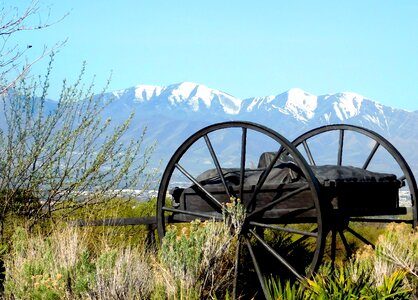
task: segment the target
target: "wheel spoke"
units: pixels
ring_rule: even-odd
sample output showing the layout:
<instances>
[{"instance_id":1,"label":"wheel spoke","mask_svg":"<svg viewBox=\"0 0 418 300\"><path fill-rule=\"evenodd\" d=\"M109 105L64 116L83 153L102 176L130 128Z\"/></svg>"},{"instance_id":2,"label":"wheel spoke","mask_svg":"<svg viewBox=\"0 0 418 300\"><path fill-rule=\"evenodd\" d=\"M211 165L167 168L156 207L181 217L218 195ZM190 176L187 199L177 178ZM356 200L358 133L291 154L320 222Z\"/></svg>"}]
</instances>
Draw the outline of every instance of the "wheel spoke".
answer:
<instances>
[{"instance_id":1,"label":"wheel spoke","mask_svg":"<svg viewBox=\"0 0 418 300\"><path fill-rule=\"evenodd\" d=\"M298 279L303 280L303 278L287 261L280 255L270 246L256 233L252 230L250 228L249 232L260 242L260 244L264 246L268 252L269 252L278 260L289 270L295 275Z\"/></svg>"},{"instance_id":2,"label":"wheel spoke","mask_svg":"<svg viewBox=\"0 0 418 300\"><path fill-rule=\"evenodd\" d=\"M190 180L204 193L205 193L208 198L216 205L220 208L222 209L223 207L223 205L211 194L189 173L179 164L175 164L176 168L182 173Z\"/></svg>"},{"instance_id":3,"label":"wheel spoke","mask_svg":"<svg viewBox=\"0 0 418 300\"><path fill-rule=\"evenodd\" d=\"M307 235L305 235L295 241L294 243L295 245L298 244L302 243L304 241L310 237ZM316 233L318 232L318 228L316 228L310 231L312 233Z\"/></svg>"},{"instance_id":4,"label":"wheel spoke","mask_svg":"<svg viewBox=\"0 0 418 300\"><path fill-rule=\"evenodd\" d=\"M187 215L199 217L218 220L222 220L222 218L219 214L218 216L216 215L207 214L198 212L190 211L179 209L167 207L163 206L162 209L164 211Z\"/></svg>"},{"instance_id":5,"label":"wheel spoke","mask_svg":"<svg viewBox=\"0 0 418 300\"><path fill-rule=\"evenodd\" d=\"M370 245L374 248L375 247L373 243L368 240L364 237L362 236L357 232L352 229L353 228L347 227L346 230L352 234L354 236L360 240L364 243L368 245Z\"/></svg>"},{"instance_id":6,"label":"wheel spoke","mask_svg":"<svg viewBox=\"0 0 418 300\"><path fill-rule=\"evenodd\" d=\"M240 256L239 258L240 252L240 246L241 246L240 242L240 238L238 238L236 247L235 262L234 276L233 285L233 298L234 300L237 299L237 290L239 271L239 264Z\"/></svg>"},{"instance_id":7,"label":"wheel spoke","mask_svg":"<svg viewBox=\"0 0 418 300\"><path fill-rule=\"evenodd\" d=\"M209 135L204 135L204 138L207 146L212 158L216 168L219 176L227 194L229 199L231 196L231 195L224 176L223 172L218 159L208 136Z\"/></svg>"},{"instance_id":8,"label":"wheel spoke","mask_svg":"<svg viewBox=\"0 0 418 300\"><path fill-rule=\"evenodd\" d=\"M376 142L371 152L365 162L362 168L362 169L366 170L370 163L370 162L378 149L380 145L380 143Z\"/></svg>"},{"instance_id":9,"label":"wheel spoke","mask_svg":"<svg viewBox=\"0 0 418 300\"><path fill-rule=\"evenodd\" d=\"M309 161L312 166L316 166L316 164L313 158L312 154L308 145L305 139L302 143L309 160Z\"/></svg>"},{"instance_id":10,"label":"wheel spoke","mask_svg":"<svg viewBox=\"0 0 418 300\"><path fill-rule=\"evenodd\" d=\"M332 268L334 268L336 256L336 231L337 230L333 229L331 231L331 260Z\"/></svg>"},{"instance_id":11,"label":"wheel spoke","mask_svg":"<svg viewBox=\"0 0 418 300\"><path fill-rule=\"evenodd\" d=\"M248 215L248 219L249 218L257 214L264 212L270 208L294 196L297 194L309 189L309 186L306 184L301 187L275 200L270 202L264 206L256 210L255 210Z\"/></svg>"},{"instance_id":12,"label":"wheel spoke","mask_svg":"<svg viewBox=\"0 0 418 300\"><path fill-rule=\"evenodd\" d=\"M247 128L243 127L242 129L242 133L241 152L240 173L240 186L239 193L242 203L244 203L244 183L245 171L246 153L247 133Z\"/></svg>"},{"instance_id":13,"label":"wheel spoke","mask_svg":"<svg viewBox=\"0 0 418 300\"><path fill-rule=\"evenodd\" d=\"M233 293L235 298L240 296L242 268L242 250L247 251L247 246L261 286L258 293L268 297L268 291L262 271L264 271L263 259L259 256L258 249L265 255L267 251L272 254L280 269L284 269L286 273L293 274L299 279L303 278L305 270L299 269L287 255L280 256L281 250L275 250L267 243L262 233L268 228L280 232L292 234L295 240L308 242L316 240L315 255L310 265L317 264L318 257L322 254L322 249L317 246L322 242L322 226L320 214L312 217L319 207L318 192L319 188L306 160L314 165L317 158L311 154L315 154L309 141L305 142L305 147L308 157L304 158L290 142L275 131L264 126L248 122L224 122L208 126L196 132L184 141L171 157L163 174L158 192L157 213L158 233L161 238L165 235L166 225L170 223L191 221L195 218L222 220L221 210L225 207L226 196L239 197L246 209L258 209L258 213L266 218L258 220L254 213L252 219L248 221L248 213L244 224L243 232L238 239L233 274ZM278 145L277 149L284 149L271 155L272 159L267 163L255 185L248 189L244 182L252 170L246 168L250 152L249 145L249 138L253 131L264 135ZM293 191L284 191L277 189L270 194L271 203L261 202L260 194L265 189L275 167L281 162L280 157L286 152L295 162L296 173L306 179L305 183L292 185ZM224 168L222 157L216 146L215 140L212 134L220 130L225 130L230 128L238 134L238 146L235 150L235 154L240 155L239 176L240 184L233 189ZM219 182L220 193L215 192L198 177L184 162L187 157L194 154L195 144L204 142L203 150L209 152L216 170L215 175ZM176 179L178 173L189 181L188 188L184 195L189 191L199 198L200 203L187 204L187 197L180 206L175 207L166 202L167 192ZM302 220L309 225L301 228L291 225L276 224L274 217L284 213L289 220L296 214L297 221ZM283 207L295 197L299 198L312 191L312 200L309 204L290 209ZM317 231L308 232L318 225ZM258 222L249 224L252 220ZM247 232L250 226L251 232Z\"/></svg>"},{"instance_id":14,"label":"wheel spoke","mask_svg":"<svg viewBox=\"0 0 418 300\"><path fill-rule=\"evenodd\" d=\"M245 241L247 246L254 265L262 290L266 300L267 299L269 298L268 294L267 289L264 282L264 277L261 272L259 265L254 254L253 249L249 240L247 239L249 238L245 238Z\"/></svg>"},{"instance_id":15,"label":"wheel spoke","mask_svg":"<svg viewBox=\"0 0 418 300\"><path fill-rule=\"evenodd\" d=\"M256 222L251 221L249 224L255 226L272 229L285 232L297 234L305 236L308 236L317 238L318 236L318 234L314 232L305 231L291 228L281 227L280 226L267 224Z\"/></svg>"},{"instance_id":16,"label":"wheel spoke","mask_svg":"<svg viewBox=\"0 0 418 300\"><path fill-rule=\"evenodd\" d=\"M338 156L337 165L340 166L342 165L343 146L344 142L344 130L340 128L339 141Z\"/></svg>"},{"instance_id":17,"label":"wheel spoke","mask_svg":"<svg viewBox=\"0 0 418 300\"><path fill-rule=\"evenodd\" d=\"M267 178L277 161L281 153L277 152L274 157L269 166L265 169L260 178L259 181L256 186L251 198L249 202L248 201L247 209L251 206L260 190Z\"/></svg>"},{"instance_id":18,"label":"wheel spoke","mask_svg":"<svg viewBox=\"0 0 418 300\"><path fill-rule=\"evenodd\" d=\"M342 230L340 230L342 229L338 230L338 232L342 241L347 254L346 257L349 258L351 256L352 252L350 247L346 239Z\"/></svg>"}]
</instances>

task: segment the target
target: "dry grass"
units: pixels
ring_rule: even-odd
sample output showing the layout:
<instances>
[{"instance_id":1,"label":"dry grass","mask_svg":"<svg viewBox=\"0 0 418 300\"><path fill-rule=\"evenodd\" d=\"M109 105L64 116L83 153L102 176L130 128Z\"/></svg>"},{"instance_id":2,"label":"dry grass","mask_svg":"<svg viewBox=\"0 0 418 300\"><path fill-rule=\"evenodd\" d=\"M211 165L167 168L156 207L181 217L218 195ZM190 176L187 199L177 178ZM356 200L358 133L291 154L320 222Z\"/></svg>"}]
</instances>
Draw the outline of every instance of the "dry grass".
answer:
<instances>
[{"instance_id":1,"label":"dry grass","mask_svg":"<svg viewBox=\"0 0 418 300\"><path fill-rule=\"evenodd\" d=\"M4 298L9 299L143 299L148 299L153 287L153 273L145 255L144 247L131 248L127 247L119 249L106 243L106 234L92 246L92 228L83 229L66 226L60 226L47 237L40 234L31 235L22 228L18 228L13 236L13 250L5 256L6 278Z\"/></svg>"},{"instance_id":2,"label":"dry grass","mask_svg":"<svg viewBox=\"0 0 418 300\"><path fill-rule=\"evenodd\" d=\"M158 283L165 291L165 297L176 299L198 299L210 297L214 297L219 294L224 295L231 284L233 271L233 255L236 242L236 235L231 234L230 227L227 223L210 221L204 222L195 221L188 227L179 228L174 225L169 229L164 239L156 266L156 279Z\"/></svg>"},{"instance_id":3,"label":"dry grass","mask_svg":"<svg viewBox=\"0 0 418 300\"><path fill-rule=\"evenodd\" d=\"M129 247L119 251L110 249L104 252L107 254L101 256L96 265L96 271L95 282L92 287L88 292L90 299L147 299L153 289L154 275L150 265L145 258L143 253Z\"/></svg>"},{"instance_id":4,"label":"dry grass","mask_svg":"<svg viewBox=\"0 0 418 300\"><path fill-rule=\"evenodd\" d=\"M372 280L376 286L384 284L384 280L396 272L405 272L405 285L415 291L415 299L418 299L418 293L417 289L418 285L418 231L411 228L411 226L403 223L399 224L392 223L388 225L384 233L378 237L375 250L368 246L363 247L356 255L356 260L364 264L368 264L372 269Z\"/></svg>"},{"instance_id":5,"label":"dry grass","mask_svg":"<svg viewBox=\"0 0 418 300\"><path fill-rule=\"evenodd\" d=\"M170 227L158 252L148 251L144 245L120 239L115 240L115 234L120 235L120 229L110 228L79 228L62 225L56 227L50 235L30 233L21 227L16 228L10 243L12 247L4 257L6 276L4 299L195 299L224 299L231 289L234 266L233 260L240 224L226 218L225 222L195 221L187 225ZM371 295L378 295L385 297L397 292L397 299L407 299L418 287L418 233L405 224L391 224L376 242L376 250L365 246L348 262L334 270L324 266L305 287L288 286L283 289L274 282L270 282L275 295L297 298L297 293L305 295L303 299L314 299L320 295L332 299L347 292L365 299Z\"/></svg>"}]
</instances>

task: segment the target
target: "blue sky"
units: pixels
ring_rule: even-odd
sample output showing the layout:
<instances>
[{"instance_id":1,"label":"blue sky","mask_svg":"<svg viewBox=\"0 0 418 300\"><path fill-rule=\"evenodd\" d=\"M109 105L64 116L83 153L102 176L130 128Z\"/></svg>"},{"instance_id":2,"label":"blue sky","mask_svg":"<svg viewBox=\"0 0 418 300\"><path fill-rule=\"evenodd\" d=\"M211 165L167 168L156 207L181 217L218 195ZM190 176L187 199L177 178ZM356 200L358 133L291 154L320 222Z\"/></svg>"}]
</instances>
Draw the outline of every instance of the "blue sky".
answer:
<instances>
[{"instance_id":1,"label":"blue sky","mask_svg":"<svg viewBox=\"0 0 418 300\"><path fill-rule=\"evenodd\" d=\"M55 59L53 77L51 84L51 96L57 96L63 78L73 80L79 72L82 62L86 61L88 65L88 79L95 73L98 89L102 86L112 70L113 74L110 90L122 89L140 84L165 85L187 81L197 82L241 98L279 94L293 87L298 87L316 95L348 91L356 92L386 105L409 110L418 110L418 1L409 0L399 1L299 1L265 0L253 1L217 0L203 1L123 0L119 1L97 0L39 0L40 11L37 17L45 20L49 12L51 20L59 19L66 11L70 13L64 20L47 29L15 35L12 40L21 45L29 44L33 46L27 53L29 60L37 55L43 48L68 38L67 44L61 48ZM44 74L46 60L34 66L33 74ZM29 0L21 1L22 8Z\"/></svg>"}]
</instances>

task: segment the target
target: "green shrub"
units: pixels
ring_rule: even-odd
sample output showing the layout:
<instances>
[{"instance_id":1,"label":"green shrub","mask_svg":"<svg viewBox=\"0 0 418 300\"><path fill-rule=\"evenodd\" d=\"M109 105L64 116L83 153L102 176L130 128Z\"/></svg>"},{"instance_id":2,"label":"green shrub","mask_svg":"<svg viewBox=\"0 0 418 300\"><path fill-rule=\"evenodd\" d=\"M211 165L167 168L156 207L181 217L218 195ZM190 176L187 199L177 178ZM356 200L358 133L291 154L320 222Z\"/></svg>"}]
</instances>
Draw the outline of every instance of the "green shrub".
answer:
<instances>
[{"instance_id":1,"label":"green shrub","mask_svg":"<svg viewBox=\"0 0 418 300\"><path fill-rule=\"evenodd\" d=\"M354 261L350 261L347 265L342 265L333 270L329 264L321 267L318 273L314 275L312 279L306 279L306 281L292 283L287 280L284 284L278 279L271 279L267 280L267 287L271 299L279 300L284 299L293 299L314 300L318 299L327 300L344 299L348 300L355 299L368 299L372 300L387 299L398 299L396 300L410 299L412 290L405 287L404 281L406 274L405 272L397 271L386 277L382 278L382 285L376 285L371 278L372 275L368 269Z\"/></svg>"},{"instance_id":2,"label":"green shrub","mask_svg":"<svg viewBox=\"0 0 418 300\"><path fill-rule=\"evenodd\" d=\"M180 227L176 226L172 226L168 229L163 241L159 255L159 262L158 267L161 275L159 279L160 285L164 286L166 295L170 297L184 299L199 299L219 295L223 295L231 284L233 271L233 256L231 255L236 244L236 236L231 235L229 224L222 222L209 221L201 222L197 220L186 226Z\"/></svg>"},{"instance_id":3,"label":"green shrub","mask_svg":"<svg viewBox=\"0 0 418 300\"><path fill-rule=\"evenodd\" d=\"M375 250L370 247L363 247L356 255L356 260L369 264L373 271L373 280L382 286L384 284L383 279L396 272L403 272L406 274L405 279L408 287L415 291L416 296L418 296L417 292L418 282L418 230L412 230L410 225L403 223L397 224L393 223L388 225L384 233L379 236Z\"/></svg>"},{"instance_id":4,"label":"green shrub","mask_svg":"<svg viewBox=\"0 0 418 300\"><path fill-rule=\"evenodd\" d=\"M303 285L298 282L292 283L290 281L286 281L283 284L280 279L270 278L266 280L266 286L271 299L278 300L286 299L287 300L294 300L303 299L304 289Z\"/></svg>"},{"instance_id":5,"label":"green shrub","mask_svg":"<svg viewBox=\"0 0 418 300\"><path fill-rule=\"evenodd\" d=\"M90 229L84 229L65 226L59 226L48 236L40 234L31 234L23 228L18 228L13 236L11 251L3 257L6 268L6 277L4 298L11 299L148 299L152 290L152 270L145 256L144 249L140 247L134 248L124 247L116 248L106 243L107 235L102 236L100 240L95 235L96 241L91 241L92 235ZM98 244L91 248L93 242Z\"/></svg>"},{"instance_id":6,"label":"green shrub","mask_svg":"<svg viewBox=\"0 0 418 300\"><path fill-rule=\"evenodd\" d=\"M382 278L382 284L378 284L372 280L372 270L367 266L357 261L350 261L345 265L339 266L333 270L329 265L322 266L319 271L312 279L307 279L304 299L384 299L410 299L411 290L405 288L403 281L405 277L405 272L395 272Z\"/></svg>"},{"instance_id":7,"label":"green shrub","mask_svg":"<svg viewBox=\"0 0 418 300\"><path fill-rule=\"evenodd\" d=\"M237 229L231 231L231 219L224 222L204 221L195 221L189 224L171 225L158 252L151 252L140 244L133 245L128 241L118 244L114 242L115 227L104 227L100 236L93 227L79 228L61 224L49 234L31 232L21 227L17 227L11 239L9 249L4 255L6 277L4 299L220 299L230 299L230 295L234 270L233 258L237 244ZM269 278L266 283L271 299L410 299L416 293L418 256L417 252L418 234L407 225L388 225L386 232L377 239L376 248L364 247L345 263L334 266L324 263L313 277L304 281L289 282L279 278Z\"/></svg>"},{"instance_id":8,"label":"green shrub","mask_svg":"<svg viewBox=\"0 0 418 300\"><path fill-rule=\"evenodd\" d=\"M417 293L418 243L418 232L412 230L409 224L390 224L377 239L375 250L370 246L364 246L350 259L333 267L330 263L324 263L313 277L302 282L291 283L287 281L283 283L278 279L267 279L267 285L271 299L400 299L410 299L412 295Z\"/></svg>"}]
</instances>

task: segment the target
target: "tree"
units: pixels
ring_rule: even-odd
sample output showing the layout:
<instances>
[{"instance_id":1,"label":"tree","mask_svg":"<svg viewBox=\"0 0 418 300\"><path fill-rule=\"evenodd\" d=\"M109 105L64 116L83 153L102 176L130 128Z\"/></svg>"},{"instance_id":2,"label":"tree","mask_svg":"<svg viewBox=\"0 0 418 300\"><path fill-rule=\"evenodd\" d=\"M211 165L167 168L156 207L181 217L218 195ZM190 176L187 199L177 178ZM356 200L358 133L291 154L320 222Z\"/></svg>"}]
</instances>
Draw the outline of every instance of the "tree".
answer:
<instances>
[{"instance_id":1,"label":"tree","mask_svg":"<svg viewBox=\"0 0 418 300\"><path fill-rule=\"evenodd\" d=\"M11 88L22 78L28 73L30 69L35 63L63 45L66 42L57 43L53 48L49 49L45 47L38 57L32 61L25 61L25 54L33 47L29 44L25 45L19 45L12 42L12 37L23 31L31 31L42 30L55 24L65 18L67 14L54 21L47 20L45 21L33 21L39 12L38 0L31 0L27 7L22 12L16 7L4 8L0 8L0 95L4 93Z\"/></svg>"},{"instance_id":2,"label":"tree","mask_svg":"<svg viewBox=\"0 0 418 300\"><path fill-rule=\"evenodd\" d=\"M32 45L19 45L13 42L13 37L23 31L31 31L42 30L62 20L66 15L54 21L48 18L40 22L40 9L38 0L31 0L24 10L13 7L0 9L0 198L0 237L4 237L5 223L10 215L20 215L33 224L46 217L50 217L55 210L64 209L68 213L83 206L118 197L121 188L141 185L144 189L149 182L146 173L149 158L152 152L152 147L142 147L145 132L135 141L121 143L122 137L129 127L132 115L122 124L113 124L110 119L103 120L101 114L111 100L104 97L104 90L98 97L93 94L94 83L87 86L83 85L84 65L78 80L71 86L64 81L61 94L58 101L47 100L50 75L55 49L64 43L58 43L54 48L44 48L37 58L28 62L25 57ZM28 74L32 65L46 56L52 57L46 75L42 77L29 79Z\"/></svg>"},{"instance_id":3,"label":"tree","mask_svg":"<svg viewBox=\"0 0 418 300\"><path fill-rule=\"evenodd\" d=\"M113 124L110 119L103 120L102 115L103 110L112 100L105 97L104 90L98 97L93 94L94 83L88 86L83 85L84 66L77 81L72 86L64 82L59 100L55 102L47 99L50 72L52 67L52 56L46 77L28 81L23 77L16 83L16 88L0 95L2 103L2 112L6 124L0 136L0 233L4 232L5 221L9 215L22 215L33 224L39 220L51 216L54 211L64 209L68 213L86 205L119 197L121 189L141 185L144 190L149 182L146 172L153 147L143 147L144 131L141 137L128 143L121 143L121 139L129 127L133 115L127 117L126 121L121 124Z\"/></svg>"}]
</instances>

